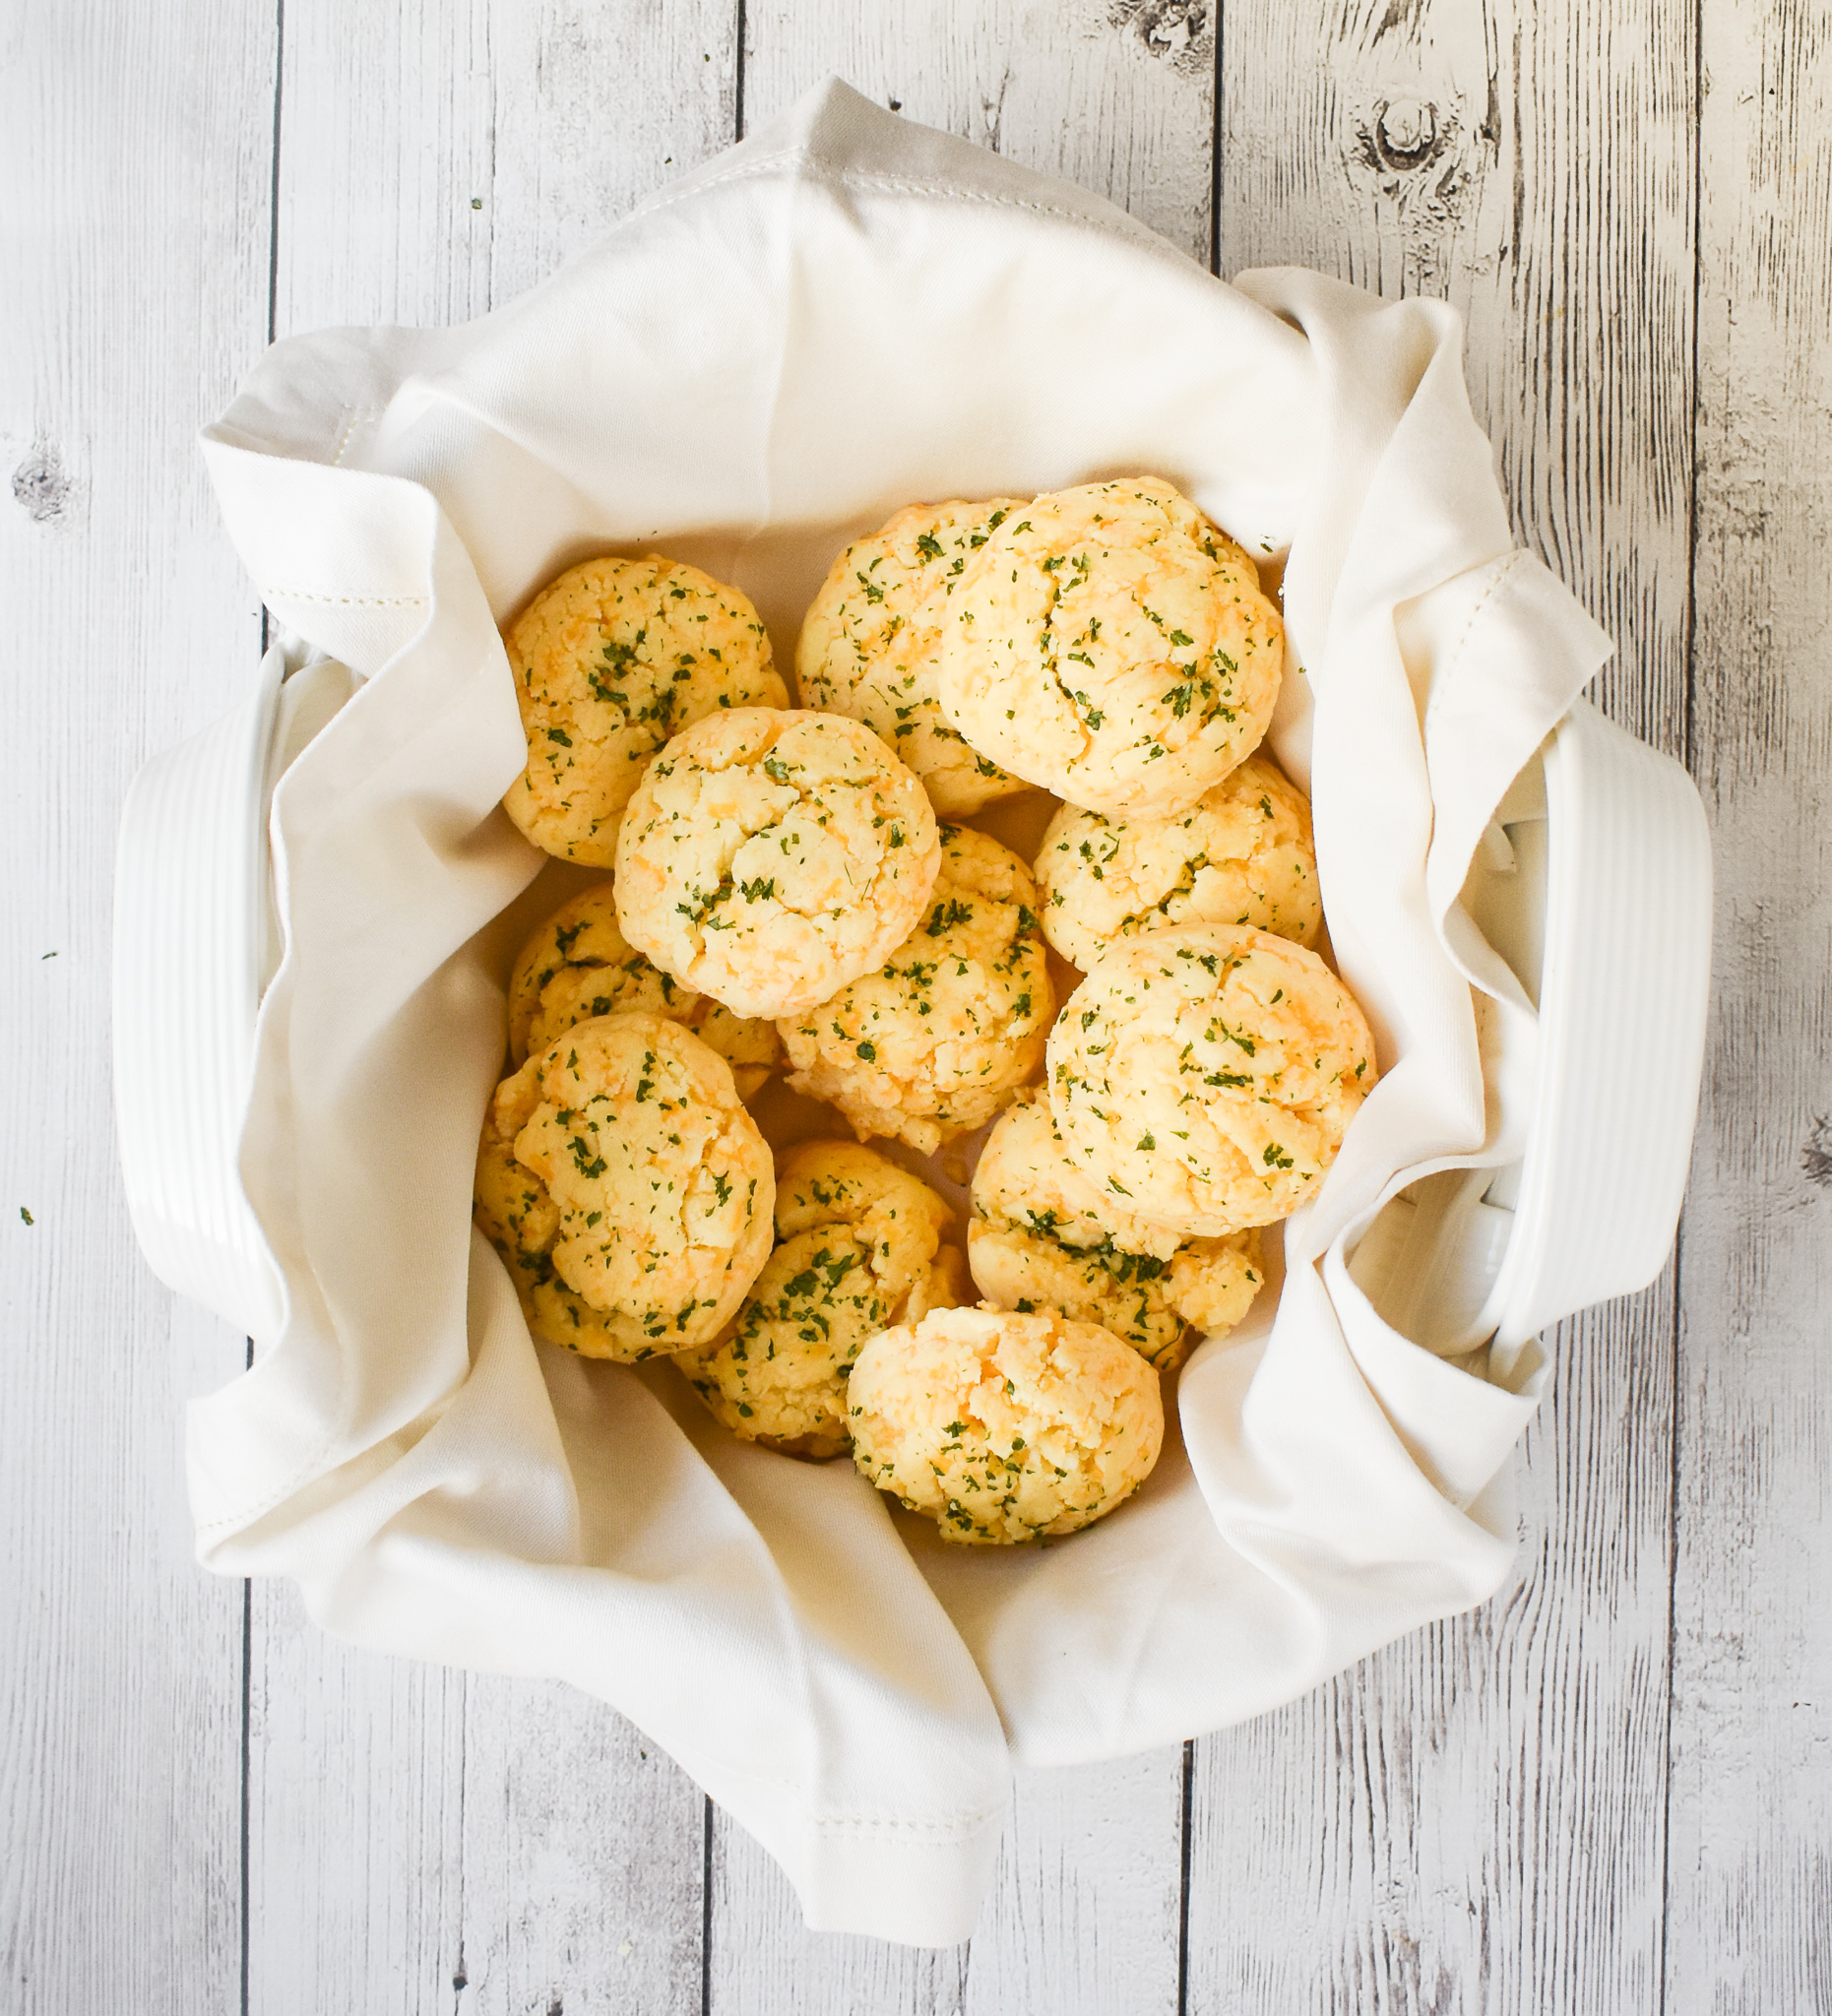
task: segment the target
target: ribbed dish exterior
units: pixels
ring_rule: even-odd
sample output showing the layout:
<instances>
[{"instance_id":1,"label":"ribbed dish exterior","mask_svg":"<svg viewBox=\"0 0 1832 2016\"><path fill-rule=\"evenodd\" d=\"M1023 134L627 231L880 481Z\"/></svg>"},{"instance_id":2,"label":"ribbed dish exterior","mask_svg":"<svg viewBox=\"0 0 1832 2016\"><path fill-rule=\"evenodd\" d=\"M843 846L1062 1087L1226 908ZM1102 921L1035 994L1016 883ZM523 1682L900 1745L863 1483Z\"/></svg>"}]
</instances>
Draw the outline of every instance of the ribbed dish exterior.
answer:
<instances>
[{"instance_id":1,"label":"ribbed dish exterior","mask_svg":"<svg viewBox=\"0 0 1832 2016\"><path fill-rule=\"evenodd\" d=\"M280 1283L237 1174L239 1140L248 1099L267 924L266 773L284 661L278 646L263 659L255 689L242 704L188 741L149 761L134 781L123 808L117 859L113 944L113 1042L116 1118L127 1202L140 1245L155 1273L171 1288L205 1304L260 1342L277 1335L282 1315Z\"/></svg>"}]
</instances>

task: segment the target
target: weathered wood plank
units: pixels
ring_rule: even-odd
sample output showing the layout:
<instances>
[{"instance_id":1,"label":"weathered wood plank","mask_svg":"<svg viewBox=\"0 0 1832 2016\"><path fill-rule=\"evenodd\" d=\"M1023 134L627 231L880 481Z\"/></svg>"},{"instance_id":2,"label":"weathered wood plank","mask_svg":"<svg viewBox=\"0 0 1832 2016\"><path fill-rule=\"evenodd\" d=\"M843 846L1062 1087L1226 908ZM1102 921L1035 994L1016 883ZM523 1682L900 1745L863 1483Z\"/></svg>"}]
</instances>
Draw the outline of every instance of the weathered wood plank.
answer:
<instances>
[{"instance_id":1,"label":"weathered wood plank","mask_svg":"<svg viewBox=\"0 0 1832 2016\"><path fill-rule=\"evenodd\" d=\"M1832 220L1832 25L1823 6L1706 4L1703 21L1699 291L1694 768L1717 825L1717 991L1684 1241L1674 1622L1668 2008L1674 2014L1832 2008L1832 1376L1827 1353L1832 1258L1832 614L1826 556L1832 522L1832 296L1825 251Z\"/></svg>"},{"instance_id":2,"label":"weathered wood plank","mask_svg":"<svg viewBox=\"0 0 1832 2016\"><path fill-rule=\"evenodd\" d=\"M995 1880L971 1941L956 1948L915 1950L805 1930L789 1883L761 1848L715 1809L707 2008L716 2016L848 2016L854 2011L923 2010L947 2016L1002 2016L1008 2011L1127 2012L1127 2016L1173 2016L1178 2004L1182 1752L1169 1750L1084 1769L1025 1773L1018 1782Z\"/></svg>"},{"instance_id":3,"label":"weathered wood plank","mask_svg":"<svg viewBox=\"0 0 1832 2016\"><path fill-rule=\"evenodd\" d=\"M807 1934L786 1884L751 1842L716 1812L709 1964L713 2009L826 2011L903 2007L962 2011L1047 2007L1056 2016L1123 2007L1139 2016L1176 2009L1181 1871L1182 1759L1174 1750L1084 1772L1039 1774L1021 1783L994 1891L968 1949L916 1953ZM1069 7L941 0L878 11L828 0L751 0L747 6L742 123L751 132L831 72L911 116L1105 194L1208 264L1214 63L1213 12L1202 5L1075 0Z\"/></svg>"},{"instance_id":4,"label":"weathered wood plank","mask_svg":"<svg viewBox=\"0 0 1832 2016\"><path fill-rule=\"evenodd\" d=\"M1285 1711L1198 1743L1191 1849L1188 2009L1195 2016L1240 2011L1542 2010L1548 2016L1656 2010L1660 1997L1668 1582L1669 1359L1647 1344L1672 1332L1672 1270L1652 1292L1561 1325L1552 1340L1559 1371L1521 1467L1522 1546L1516 1572L1488 1606L1393 1645Z\"/></svg>"},{"instance_id":5,"label":"weathered wood plank","mask_svg":"<svg viewBox=\"0 0 1832 2016\"><path fill-rule=\"evenodd\" d=\"M1653 2009L1661 1992L1674 1320L1672 1269L1654 1291L1560 1327L1555 1391L1519 1466L1525 1541L1518 1575L1486 1609L1391 1648L1284 1714L1198 1745L1189 1926L1189 2009L1308 2008ZM1689 14L1664 0L1602 12L1566 4L1278 5L1243 0L1226 15L1218 241L1223 269L1303 263L1383 291L1448 296L1468 317L1472 403L1492 436L1518 535L1555 567L1619 642L1598 696L1618 721L1670 750L1685 747L1691 329L1692 47Z\"/></svg>"},{"instance_id":6,"label":"weathered wood plank","mask_svg":"<svg viewBox=\"0 0 1832 2016\"><path fill-rule=\"evenodd\" d=\"M1208 265L1211 247L1211 142L1214 96L1214 10L1202 0L908 0L894 8L855 7L843 0L747 0L743 130L754 131L830 73L917 120L1106 196Z\"/></svg>"},{"instance_id":7,"label":"weathered wood plank","mask_svg":"<svg viewBox=\"0 0 1832 2016\"><path fill-rule=\"evenodd\" d=\"M682 1773L608 1710L566 1688L423 1669L333 1645L303 1620L293 1591L257 1586L252 1603L253 1711L250 1747L251 2005L270 2012L397 2007L504 2011L599 2008L651 2014L699 2008L705 1802ZM663 181L727 144L735 118L735 10L724 0L684 6L629 0L608 8L562 0L535 9L481 0L438 0L383 11L342 0L294 0L287 6L278 181L277 329L282 334L339 323L449 323L476 315L534 284Z\"/></svg>"},{"instance_id":8,"label":"weathered wood plank","mask_svg":"<svg viewBox=\"0 0 1832 2016\"><path fill-rule=\"evenodd\" d=\"M257 199L271 106L272 20L196 0L152 25L89 3L9 24L0 71L0 231L7 282L0 299L0 590L12 675L0 758L0 833L12 873L0 920L0 1011L13 1067L0 1114L0 1303L9 1377L0 1428L0 2004L8 2008L234 2010L239 1996L240 1589L195 1567L180 1458L183 1402L239 1365L242 1346L212 1318L173 1303L136 1252L116 1171L108 1065L111 886L118 806L141 761L227 706L253 667L260 638L255 604L221 539L191 437L265 324L266 203Z\"/></svg>"},{"instance_id":9,"label":"weathered wood plank","mask_svg":"<svg viewBox=\"0 0 1832 2016\"><path fill-rule=\"evenodd\" d=\"M1548 562L1618 641L1618 658L1600 680L1599 702L1633 731L1674 752L1683 748L1688 550L1694 102L1691 11L1673 0L1642 0L1609 10L1509 0L1307 0L1299 6L1253 0L1228 8L1225 32L1218 245L1223 273L1269 264L1305 264L1391 296L1422 292L1449 299L1468 319L1467 370L1475 412L1493 438L1517 536Z\"/></svg>"},{"instance_id":10,"label":"weathered wood plank","mask_svg":"<svg viewBox=\"0 0 1832 2016\"><path fill-rule=\"evenodd\" d=\"M558 1683L514 1681L384 1658L329 1640L310 1622L289 1586L256 1587L250 1734L251 2006L263 2011L398 2008L488 2016L569 2007L636 2016L683 2016L699 2009L704 1800L682 1773L609 1709Z\"/></svg>"}]
</instances>

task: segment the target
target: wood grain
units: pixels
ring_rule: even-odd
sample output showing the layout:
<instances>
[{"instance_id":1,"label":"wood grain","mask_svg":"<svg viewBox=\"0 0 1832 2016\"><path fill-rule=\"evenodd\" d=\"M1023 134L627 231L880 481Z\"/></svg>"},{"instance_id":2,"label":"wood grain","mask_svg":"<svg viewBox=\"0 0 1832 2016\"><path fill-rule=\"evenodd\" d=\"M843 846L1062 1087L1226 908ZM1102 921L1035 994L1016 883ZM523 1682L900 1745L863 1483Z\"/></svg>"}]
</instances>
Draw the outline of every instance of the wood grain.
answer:
<instances>
[{"instance_id":1,"label":"wood grain","mask_svg":"<svg viewBox=\"0 0 1832 2016\"><path fill-rule=\"evenodd\" d=\"M250 1700L251 2007L265 2012L413 2008L481 2016L570 2008L653 2016L699 2010L703 1799L681 1772L603 1705L558 1684L509 1680L385 1658L327 1639L307 1617L288 1584L257 1587Z\"/></svg>"},{"instance_id":2,"label":"wood grain","mask_svg":"<svg viewBox=\"0 0 1832 2016\"><path fill-rule=\"evenodd\" d=\"M1619 643L1597 695L1612 717L1669 751L1682 750L1690 478L1693 135L1693 42L1690 6L1655 0L1609 8L1500 0L1250 0L1226 15L1218 244L1224 274L1262 264L1303 264L1394 297L1419 291L1449 299L1468 320L1467 371L1475 413L1492 437L1517 535L1560 575Z\"/></svg>"},{"instance_id":3,"label":"wood grain","mask_svg":"<svg viewBox=\"0 0 1832 2016\"><path fill-rule=\"evenodd\" d=\"M154 27L108 0L0 24L0 134L9 285L0 302L0 584L16 663L0 833L19 873L0 918L0 1000L19 1070L0 1114L8 1405L1 1413L0 2006L80 2010L990 2011L1832 2011L1832 1515L1826 1317L1832 1298L1832 21L1804 0L771 0L288 1L281 8L182 0ZM1520 1464L1522 1559L1494 1604L1381 1653L1299 1704L1197 1746L1184 1920L1182 1762L1173 1752L1021 1784L995 1891L971 1944L930 1954L806 1934L782 1874L625 1724L572 1691L397 1664L327 1641L276 1588L244 1592L194 1569L179 1468L182 1401L239 1366L242 1343L157 1288L132 1250L114 1168L106 1077L107 921L115 809L137 764L226 707L253 670L261 627L189 443L266 339L271 242L276 326L464 319L534 284L617 212L837 70L880 100L1105 193L1223 270L1296 260L1382 289L1446 294L1469 318L1472 398L1493 436L1515 523L1620 641L1601 695L1614 717L1692 762L1717 823L1720 966L1701 1131L1679 1266L1646 1294L1561 1326L1555 1387ZM243 1736L249 1903L243 1974Z\"/></svg>"},{"instance_id":4,"label":"wood grain","mask_svg":"<svg viewBox=\"0 0 1832 2016\"><path fill-rule=\"evenodd\" d=\"M411 1666L330 1643L304 1620L290 1587L258 1586L252 1602L250 2006L270 2013L404 2007L461 2011L611 2010L648 2016L699 2007L705 1801L682 1773L610 1711L570 1689ZM461 322L533 284L662 182L727 143L735 117L735 12L728 6L467 4L456 0L372 10L346 0L290 0L286 8L277 194L276 325L279 334L348 322Z\"/></svg>"},{"instance_id":5,"label":"wood grain","mask_svg":"<svg viewBox=\"0 0 1832 2016\"><path fill-rule=\"evenodd\" d=\"M170 8L158 26L106 5L77 4L0 29L0 229L7 280L0 303L0 595L8 635L7 733L0 740L0 834L10 874L0 920L0 1005L11 1070L0 1113L0 1297L8 1387L0 1418L0 2007L231 2011L239 2005L240 1589L196 1569L181 1476L182 1403L241 1364L241 1343L195 1309L175 1308L135 1251L114 1159L109 1074L110 897L116 819L126 785L146 755L200 726L232 699L256 662L259 616L221 537L191 438L263 332L267 237L260 186L271 107L272 21L200 1Z\"/></svg>"},{"instance_id":6,"label":"wood grain","mask_svg":"<svg viewBox=\"0 0 1832 2016\"><path fill-rule=\"evenodd\" d=\"M1646 1351L1649 1336L1672 1335L1672 1271L1652 1292L1561 1325L1551 1340L1558 1372L1520 1465L1521 1549L1514 1574L1488 1606L1392 1645L1287 1710L1198 1743L1189 1900L1189 2012L1479 2010L1627 2015L1660 2007L1671 1413L1667 1356Z\"/></svg>"},{"instance_id":7,"label":"wood grain","mask_svg":"<svg viewBox=\"0 0 1832 2016\"><path fill-rule=\"evenodd\" d=\"M839 74L862 93L916 119L1106 196L1208 266L1210 257L1215 8L1206 0L908 0L894 7L858 7L846 0L746 0L743 130L754 131L830 74Z\"/></svg>"},{"instance_id":8,"label":"wood grain","mask_svg":"<svg viewBox=\"0 0 1832 2016\"><path fill-rule=\"evenodd\" d=\"M1699 299L1694 765L1717 830L1717 991L1684 1248L1685 1323L1680 1338L1668 1990L1673 2012L1832 2009L1832 1826L1824 1785L1832 1760L1832 599L1825 555L1832 529L1832 292L1825 254L1832 215L1832 23L1823 7L1705 4Z\"/></svg>"},{"instance_id":9,"label":"wood grain","mask_svg":"<svg viewBox=\"0 0 1832 2016\"><path fill-rule=\"evenodd\" d=\"M1189 1915L1189 2009L1652 2011L1662 1998L1674 1275L1649 1292L1559 1328L1553 1394L1519 1462L1524 1546L1514 1579L1485 1609L1389 1648L1303 1703L1198 1746ZM1663 0L1614 9L1432 0L1340 6L1236 4L1227 12L1218 238L1223 266L1307 264L1394 296L1421 291L1450 299L1467 317L1471 399L1492 437L1517 535L1557 570L1619 643L1597 696L1612 717L1671 751L1685 749L1691 379L1692 46L1688 15Z\"/></svg>"}]
</instances>

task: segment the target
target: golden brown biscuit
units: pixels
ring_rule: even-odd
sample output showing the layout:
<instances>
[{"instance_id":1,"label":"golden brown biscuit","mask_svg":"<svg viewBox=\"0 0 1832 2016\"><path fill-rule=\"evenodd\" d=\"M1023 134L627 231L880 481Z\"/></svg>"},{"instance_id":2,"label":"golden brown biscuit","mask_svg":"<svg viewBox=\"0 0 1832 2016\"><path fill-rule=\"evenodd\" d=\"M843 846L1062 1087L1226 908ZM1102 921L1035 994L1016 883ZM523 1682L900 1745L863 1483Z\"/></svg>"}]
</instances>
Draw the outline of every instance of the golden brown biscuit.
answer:
<instances>
[{"instance_id":1,"label":"golden brown biscuit","mask_svg":"<svg viewBox=\"0 0 1832 2016\"><path fill-rule=\"evenodd\" d=\"M1182 814L1116 817L1064 805L1046 830L1036 860L1041 912L1046 938L1062 956L1085 971L1109 943L1170 924L1210 922L1245 924L1312 947L1320 934L1322 917L1308 801L1267 758L1254 754Z\"/></svg>"},{"instance_id":2,"label":"golden brown biscuit","mask_svg":"<svg viewBox=\"0 0 1832 2016\"><path fill-rule=\"evenodd\" d=\"M1091 1180L1076 1166L1053 1124L1046 1099L1027 1092L1000 1116L985 1145L975 1172L968 1259L979 1291L993 1306L1027 1312L1042 1309L1108 1328L1164 1372L1180 1363L1195 1331L1210 1337L1232 1328L1243 1318L1264 1279L1255 1230L1213 1239L1182 1240L1109 1210Z\"/></svg>"},{"instance_id":3,"label":"golden brown biscuit","mask_svg":"<svg viewBox=\"0 0 1832 2016\"><path fill-rule=\"evenodd\" d=\"M615 894L619 921L627 939L663 971L745 1017L797 1015L878 966L924 913L939 865L939 838L933 811L919 782L867 727L843 716L743 708L712 717L684 730L651 766L629 806L618 839Z\"/></svg>"},{"instance_id":4,"label":"golden brown biscuit","mask_svg":"<svg viewBox=\"0 0 1832 2016\"><path fill-rule=\"evenodd\" d=\"M1001 499L911 505L868 538L856 540L840 554L804 617L795 660L802 704L851 716L871 726L920 778L942 816L965 814L1026 787L970 748L940 710L932 652L954 589L972 557L1022 500Z\"/></svg>"},{"instance_id":5,"label":"golden brown biscuit","mask_svg":"<svg viewBox=\"0 0 1832 2016\"><path fill-rule=\"evenodd\" d=\"M926 1184L870 1150L846 1142L812 1140L790 1151L777 1169L776 1246L726 1337L705 1352L680 1357L680 1367L717 1418L739 1437L816 1461L842 1453L850 1443L844 1408L847 1376L861 1345L879 1330L958 1300L960 1251L939 1243L953 1217L949 1207Z\"/></svg>"},{"instance_id":6,"label":"golden brown biscuit","mask_svg":"<svg viewBox=\"0 0 1832 2016\"><path fill-rule=\"evenodd\" d=\"M1006 1544L1074 1532L1111 1510L1137 1489L1159 1457L1164 1430L1158 1372L1108 1330L1052 1316L950 1308L877 1335L859 1352L848 1386L848 1409L856 1466L870 1481L937 1522L943 1538L965 1544Z\"/></svg>"},{"instance_id":7,"label":"golden brown biscuit","mask_svg":"<svg viewBox=\"0 0 1832 2016\"><path fill-rule=\"evenodd\" d=\"M1102 956L1065 1005L1048 1041L1048 1081L1051 1111L1073 1161L1100 1192L1136 1217L1190 1237L1215 1237L1282 1219L1302 1203L1335 1159L1348 1123L1376 1079L1372 1040L1358 1004L1316 954L1270 934L1232 926L1187 924L1122 943Z\"/></svg>"},{"instance_id":8,"label":"golden brown biscuit","mask_svg":"<svg viewBox=\"0 0 1832 2016\"><path fill-rule=\"evenodd\" d=\"M1248 557L1167 482L1141 478L1083 486L1040 497L993 532L957 586L936 653L938 691L947 720L980 755L1074 803L1114 814L1176 814L1192 805L1257 745L1270 720L1283 666L1284 627Z\"/></svg>"},{"instance_id":9,"label":"golden brown biscuit","mask_svg":"<svg viewBox=\"0 0 1832 2016\"><path fill-rule=\"evenodd\" d=\"M923 1154L983 1124L1039 1069L1054 1005L1031 874L1022 860L999 843L970 828L942 828L941 864L926 914L882 967L803 1014L779 1023L796 1090L834 1102L859 1134L898 1137Z\"/></svg>"},{"instance_id":10,"label":"golden brown biscuit","mask_svg":"<svg viewBox=\"0 0 1832 2016\"><path fill-rule=\"evenodd\" d=\"M769 1150L738 1099L728 1066L698 1038L663 1016L634 1011L578 1024L498 1087L486 1113L476 1171L474 1220L507 1263L533 1334L588 1356L633 1361L704 1344L729 1320L769 1254L774 1183Z\"/></svg>"},{"instance_id":11,"label":"golden brown biscuit","mask_svg":"<svg viewBox=\"0 0 1832 2016\"><path fill-rule=\"evenodd\" d=\"M666 975L629 945L616 922L612 881L608 878L576 896L544 921L524 946L513 969L509 990L510 1063L519 1066L532 1051L544 1050L560 1034L582 1020L638 1009L661 1014L694 1032L730 1064L740 1097L751 1099L781 1061L782 1047L773 1023L744 1019Z\"/></svg>"},{"instance_id":12,"label":"golden brown biscuit","mask_svg":"<svg viewBox=\"0 0 1832 2016\"><path fill-rule=\"evenodd\" d=\"M786 706L788 695L758 614L746 597L692 567L652 554L641 561L604 557L573 567L537 594L505 635L528 745L528 766L502 801L512 820L533 843L554 855L591 865L611 866L617 820L652 756L680 728L724 707Z\"/></svg>"}]
</instances>

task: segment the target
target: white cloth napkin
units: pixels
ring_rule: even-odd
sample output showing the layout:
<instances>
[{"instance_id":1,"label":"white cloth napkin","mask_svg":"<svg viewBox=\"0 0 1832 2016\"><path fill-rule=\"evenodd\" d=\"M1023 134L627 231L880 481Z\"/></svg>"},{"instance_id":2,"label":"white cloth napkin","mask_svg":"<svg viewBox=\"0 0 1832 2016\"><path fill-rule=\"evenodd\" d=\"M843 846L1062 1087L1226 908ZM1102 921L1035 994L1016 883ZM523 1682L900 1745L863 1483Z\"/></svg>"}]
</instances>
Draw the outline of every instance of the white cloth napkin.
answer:
<instances>
[{"instance_id":1,"label":"white cloth napkin","mask_svg":"<svg viewBox=\"0 0 1832 2016\"><path fill-rule=\"evenodd\" d=\"M1388 304L1299 271L1261 271L1223 284L1104 202L888 114L833 82L769 129L661 194L540 289L463 329L333 331L277 345L204 445L232 536L276 616L368 678L280 783L271 826L286 954L262 1007L242 1176L284 1282L285 1319L246 1374L192 1409L188 1458L203 1559L226 1573L291 1575L327 1629L396 1654L564 1678L611 1702L665 1747L784 1863L814 1925L929 1943L966 1937L992 1870L1013 1763L1073 1763L1182 1739L1287 1701L1381 1642L1489 1595L1512 1554L1507 1459L1536 1399L1433 1358L1385 1327L1347 1275L1346 1254L1381 1200L1421 1170L1517 1153L1518 1102L1485 1058L1471 982L1518 1023L1532 1012L1455 902L1474 848L1503 789L1607 655L1608 643L1540 565L1516 551L1460 374L1458 319L1440 303ZM469 1225L474 1145L503 1048L502 979L537 858L496 808L524 750L499 622L563 566L608 547L663 548L747 590L789 663L800 613L838 546L912 499L1022 493L1142 471L1172 478L1255 554L1290 555L1284 586L1295 661L1273 740L1286 766L1309 784L1334 951L1376 1031L1384 1074L1320 1195L1289 1228L1283 1294L1188 1364L1163 1462L1139 1498L1089 1533L1045 1549L949 1550L842 1465L809 1468L727 1440L668 1369L591 1365L531 1343L501 1264Z\"/></svg>"}]
</instances>

